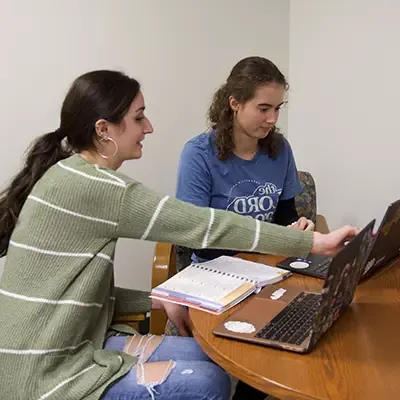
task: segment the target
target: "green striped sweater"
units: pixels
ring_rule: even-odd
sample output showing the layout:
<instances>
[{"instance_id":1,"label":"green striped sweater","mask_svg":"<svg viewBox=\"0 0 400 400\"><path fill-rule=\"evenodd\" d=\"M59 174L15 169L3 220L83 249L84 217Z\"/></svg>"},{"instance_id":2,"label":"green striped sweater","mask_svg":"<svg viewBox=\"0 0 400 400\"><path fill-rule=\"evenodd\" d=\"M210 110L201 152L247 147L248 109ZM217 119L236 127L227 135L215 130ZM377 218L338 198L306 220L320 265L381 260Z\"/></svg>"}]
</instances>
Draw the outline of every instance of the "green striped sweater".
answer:
<instances>
[{"instance_id":1,"label":"green striped sweater","mask_svg":"<svg viewBox=\"0 0 400 400\"><path fill-rule=\"evenodd\" d=\"M310 251L313 235L238 216L233 213L198 207L155 193L123 174L88 163L77 154L51 167L36 185L26 201L11 239L0 288L0 400L98 400L108 385L128 372L137 360L129 355L102 349L113 315L115 298L113 272L113 260L117 239L121 237L174 243L194 248L212 247L288 255L304 256ZM147 292L136 292L137 311L148 311L151 303Z\"/></svg>"}]
</instances>

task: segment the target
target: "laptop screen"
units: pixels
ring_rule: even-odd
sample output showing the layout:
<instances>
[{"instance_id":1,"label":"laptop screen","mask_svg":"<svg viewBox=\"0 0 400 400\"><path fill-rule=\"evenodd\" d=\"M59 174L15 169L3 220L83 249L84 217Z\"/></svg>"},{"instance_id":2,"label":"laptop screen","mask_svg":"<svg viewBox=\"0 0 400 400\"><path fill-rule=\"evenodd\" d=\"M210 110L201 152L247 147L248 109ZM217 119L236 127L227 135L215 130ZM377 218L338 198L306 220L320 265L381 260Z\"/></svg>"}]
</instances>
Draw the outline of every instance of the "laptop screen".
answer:
<instances>
[{"instance_id":1,"label":"laptop screen","mask_svg":"<svg viewBox=\"0 0 400 400\"><path fill-rule=\"evenodd\" d=\"M375 220L373 220L354 238L340 251L334 257L329 267L328 274L322 292L320 307L315 322L311 339L311 346L313 346L338 318L342 314L352 301L357 284L364 268L370 247L373 238L372 234Z\"/></svg>"}]
</instances>

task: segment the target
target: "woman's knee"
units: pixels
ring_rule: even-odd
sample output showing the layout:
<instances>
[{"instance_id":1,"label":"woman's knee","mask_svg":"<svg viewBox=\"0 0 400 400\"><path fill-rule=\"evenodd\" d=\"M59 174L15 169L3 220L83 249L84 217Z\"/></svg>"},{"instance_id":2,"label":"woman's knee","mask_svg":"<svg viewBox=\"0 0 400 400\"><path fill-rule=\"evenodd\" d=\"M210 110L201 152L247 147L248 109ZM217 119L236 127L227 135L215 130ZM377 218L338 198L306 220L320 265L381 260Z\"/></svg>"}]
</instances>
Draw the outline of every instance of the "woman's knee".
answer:
<instances>
[{"instance_id":1,"label":"woman's knee","mask_svg":"<svg viewBox=\"0 0 400 400\"><path fill-rule=\"evenodd\" d=\"M137 335L129 337L117 337L107 341L105 348L123 351L138 357L139 362L125 378L111 389L107 396L114 395L122 390L140 395L144 394L142 390L148 391L152 398L163 400L168 399L170 394L175 400L225 400L229 399L231 381L227 373L209 359L193 338L166 337L146 336ZM161 397L154 397L154 388L160 393Z\"/></svg>"},{"instance_id":2,"label":"woman's knee","mask_svg":"<svg viewBox=\"0 0 400 400\"><path fill-rule=\"evenodd\" d=\"M114 350L121 351L136 357L138 358L138 362L143 364L147 362L152 355L160 345L164 339L164 337L150 334L146 335L137 334L130 336L115 336L108 339L105 344L104 348ZM166 361L164 360L158 360L161 361Z\"/></svg>"},{"instance_id":3,"label":"woman's knee","mask_svg":"<svg viewBox=\"0 0 400 400\"><path fill-rule=\"evenodd\" d=\"M205 361L196 361L192 362L172 360L168 362L153 362L142 364L138 364L124 377L112 385L107 391L102 399L107 400L112 400L121 398L132 399L163 400L173 399L176 400L228 400L230 395L230 390L231 382L229 376L220 367L213 363Z\"/></svg>"},{"instance_id":4,"label":"woman's knee","mask_svg":"<svg viewBox=\"0 0 400 400\"><path fill-rule=\"evenodd\" d=\"M183 362L177 361L174 366L174 370L171 372L170 381L171 386L178 392L186 393L181 399L206 400L228 400L230 395L231 383L229 375L221 368L217 365L211 362L205 361Z\"/></svg>"},{"instance_id":5,"label":"woman's knee","mask_svg":"<svg viewBox=\"0 0 400 400\"><path fill-rule=\"evenodd\" d=\"M143 363L148 362L156 362L173 360L190 361L211 361L194 338L184 337L144 335L137 334L133 336L114 336L107 339L104 348L113 350L122 351L137 357L139 362Z\"/></svg>"},{"instance_id":6,"label":"woman's knee","mask_svg":"<svg viewBox=\"0 0 400 400\"><path fill-rule=\"evenodd\" d=\"M185 337L181 337L165 336L163 340L156 350L152 353L151 357L148 358L148 362L166 361L171 359L177 361L211 361L194 338Z\"/></svg>"}]
</instances>

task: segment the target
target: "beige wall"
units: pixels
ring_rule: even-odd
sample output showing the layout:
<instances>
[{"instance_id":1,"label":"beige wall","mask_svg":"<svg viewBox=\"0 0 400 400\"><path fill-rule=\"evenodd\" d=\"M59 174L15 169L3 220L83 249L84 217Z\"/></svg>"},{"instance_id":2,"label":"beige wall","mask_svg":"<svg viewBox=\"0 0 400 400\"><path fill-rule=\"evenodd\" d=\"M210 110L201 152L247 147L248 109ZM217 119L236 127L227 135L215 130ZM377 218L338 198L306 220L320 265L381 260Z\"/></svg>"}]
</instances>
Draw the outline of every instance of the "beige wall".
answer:
<instances>
[{"instance_id":1,"label":"beige wall","mask_svg":"<svg viewBox=\"0 0 400 400\"><path fill-rule=\"evenodd\" d=\"M336 227L347 222L363 225L376 216L379 222L388 203L400 197L399 160L400 138L399 122L400 62L399 44L400 32L400 2L396 0L304 0L290 2L290 79L291 87L289 113L289 133L299 167L311 171L317 180L319 211L326 215L331 226Z\"/></svg>"},{"instance_id":2,"label":"beige wall","mask_svg":"<svg viewBox=\"0 0 400 400\"><path fill-rule=\"evenodd\" d=\"M221 84L236 61L248 55L260 55L272 58L286 74L288 70L289 0L201 0L155 0L151 1L121 0L71 0L62 2L50 0L6 0L0 2L0 41L2 52L0 67L0 95L2 155L0 159L0 187L4 185L19 168L23 151L35 136L57 128L60 105L69 85L76 76L89 70L103 68L118 68L137 78L142 82L148 108L148 115L155 126L155 134L145 140L144 159L126 164L123 168L125 172L159 191L174 195L176 167L180 151L185 141L204 130L206 109L213 91ZM153 243L123 240L119 243L116 261L116 283L126 287L149 288ZM281 124L285 131L287 118L282 114ZM0 259L0 272L4 261Z\"/></svg>"}]
</instances>

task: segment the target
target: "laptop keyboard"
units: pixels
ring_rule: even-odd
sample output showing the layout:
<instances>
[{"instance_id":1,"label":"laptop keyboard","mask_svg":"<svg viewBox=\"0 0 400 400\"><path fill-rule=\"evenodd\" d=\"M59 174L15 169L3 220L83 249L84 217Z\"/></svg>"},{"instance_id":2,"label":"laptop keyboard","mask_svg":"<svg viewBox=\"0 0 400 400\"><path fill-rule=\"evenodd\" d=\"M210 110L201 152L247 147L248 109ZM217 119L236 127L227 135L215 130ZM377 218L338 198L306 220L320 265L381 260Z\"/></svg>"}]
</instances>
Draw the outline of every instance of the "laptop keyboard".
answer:
<instances>
[{"instance_id":1,"label":"laptop keyboard","mask_svg":"<svg viewBox=\"0 0 400 400\"><path fill-rule=\"evenodd\" d=\"M331 258L327 258L327 259L321 262L315 269L316 273L317 271L319 275L325 277L329 268L329 266L332 260Z\"/></svg>"},{"instance_id":2,"label":"laptop keyboard","mask_svg":"<svg viewBox=\"0 0 400 400\"><path fill-rule=\"evenodd\" d=\"M320 304L321 295L312 293L308 293L302 292L291 302L270 322L263 327L256 335L256 337L285 343L299 345L306 339L310 332L313 325L316 314Z\"/></svg>"}]
</instances>

